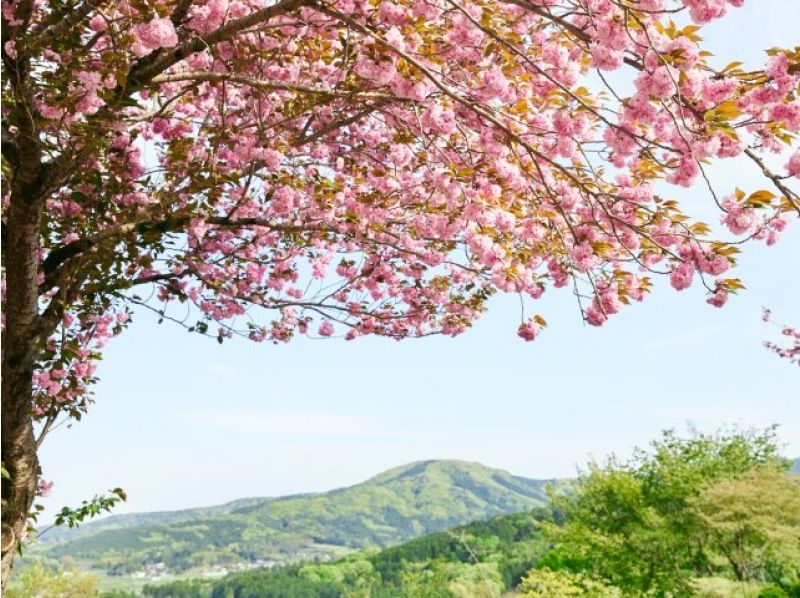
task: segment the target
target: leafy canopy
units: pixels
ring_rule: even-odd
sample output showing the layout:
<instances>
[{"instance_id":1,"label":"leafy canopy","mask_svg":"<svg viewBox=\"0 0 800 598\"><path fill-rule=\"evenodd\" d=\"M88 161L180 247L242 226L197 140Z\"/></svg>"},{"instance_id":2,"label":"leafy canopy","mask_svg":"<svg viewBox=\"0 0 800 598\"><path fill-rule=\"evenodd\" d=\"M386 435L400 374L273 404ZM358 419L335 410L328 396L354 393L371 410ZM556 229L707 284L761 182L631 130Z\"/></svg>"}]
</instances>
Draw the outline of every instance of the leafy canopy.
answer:
<instances>
[{"instance_id":1,"label":"leafy canopy","mask_svg":"<svg viewBox=\"0 0 800 598\"><path fill-rule=\"evenodd\" d=\"M646 451L640 450L626 463L611 457L604 465L594 464L580 476L570 492L554 495L551 502L561 524L551 523L542 526L555 547L541 559L539 566L586 575L619 588L626 595L690 595L693 579L713 572L728 573L718 557L734 551L738 556L729 560L738 579L744 578L740 572L745 560L749 579L782 579L786 563L796 554L800 522L796 519L798 479L785 477L790 463L779 456L774 427L761 432L732 430L713 435L696 433L684 438L669 430Z\"/></svg>"}]
</instances>

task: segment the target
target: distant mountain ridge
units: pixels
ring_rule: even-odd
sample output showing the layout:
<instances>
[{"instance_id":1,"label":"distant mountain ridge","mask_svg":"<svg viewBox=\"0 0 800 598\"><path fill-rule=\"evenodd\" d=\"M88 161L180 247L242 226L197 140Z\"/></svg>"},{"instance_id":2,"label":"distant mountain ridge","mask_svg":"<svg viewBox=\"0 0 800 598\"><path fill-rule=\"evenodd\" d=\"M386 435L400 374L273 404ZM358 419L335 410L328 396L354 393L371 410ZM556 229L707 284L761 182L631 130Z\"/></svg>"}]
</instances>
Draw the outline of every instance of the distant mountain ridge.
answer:
<instances>
[{"instance_id":1,"label":"distant mountain ridge","mask_svg":"<svg viewBox=\"0 0 800 598\"><path fill-rule=\"evenodd\" d=\"M117 574L129 574L155 563L163 563L173 572L221 563L286 562L302 559L334 557L349 551L373 546L384 547L472 521L529 510L545 503L547 480L533 480L475 463L447 460L415 462L388 470L356 485L327 492L274 498L247 498L216 506L186 510L113 516L90 523L77 530L61 530L43 538L38 551L53 557L72 556L84 566L98 567Z\"/></svg>"},{"instance_id":2,"label":"distant mountain ridge","mask_svg":"<svg viewBox=\"0 0 800 598\"><path fill-rule=\"evenodd\" d=\"M164 523L193 520L211 516L222 515L235 512L240 509L265 502L274 499L266 497L252 497L233 500L223 504L204 507L198 507L167 511L139 512L105 516L99 519L88 521L79 528L71 529L64 527L51 528L46 535L42 537L40 541L45 544L50 544L73 540L84 535L97 533L103 530L117 529Z\"/></svg>"}]
</instances>

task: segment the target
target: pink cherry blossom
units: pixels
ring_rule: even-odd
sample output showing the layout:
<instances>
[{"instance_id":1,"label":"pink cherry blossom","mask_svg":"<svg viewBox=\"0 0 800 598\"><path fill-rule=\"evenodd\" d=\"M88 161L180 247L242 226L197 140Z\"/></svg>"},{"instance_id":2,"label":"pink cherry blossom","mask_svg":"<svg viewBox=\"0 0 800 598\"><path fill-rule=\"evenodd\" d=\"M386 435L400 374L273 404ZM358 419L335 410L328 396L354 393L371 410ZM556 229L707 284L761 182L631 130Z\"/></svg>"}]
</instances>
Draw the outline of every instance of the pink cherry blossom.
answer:
<instances>
[{"instance_id":1,"label":"pink cherry blossom","mask_svg":"<svg viewBox=\"0 0 800 598\"><path fill-rule=\"evenodd\" d=\"M692 283L694 272L694 267L692 264L684 262L674 269L670 275L670 282L674 289L679 291L688 288Z\"/></svg>"},{"instance_id":2,"label":"pink cherry blossom","mask_svg":"<svg viewBox=\"0 0 800 598\"><path fill-rule=\"evenodd\" d=\"M54 485L54 483L45 479L40 477L37 483L37 494L43 498L47 498L50 494Z\"/></svg>"},{"instance_id":3,"label":"pink cherry blossom","mask_svg":"<svg viewBox=\"0 0 800 598\"><path fill-rule=\"evenodd\" d=\"M800 178L800 152L795 152L797 153L793 154L786 166L786 169L789 174L790 175L796 178Z\"/></svg>"},{"instance_id":4,"label":"pink cherry blossom","mask_svg":"<svg viewBox=\"0 0 800 598\"><path fill-rule=\"evenodd\" d=\"M518 326L518 336L527 342L533 341L537 337L541 330L542 326L536 319L532 318Z\"/></svg>"},{"instance_id":5,"label":"pink cherry blossom","mask_svg":"<svg viewBox=\"0 0 800 598\"><path fill-rule=\"evenodd\" d=\"M729 295L728 291L723 288L718 288L706 301L711 305L720 308L724 306L728 299Z\"/></svg>"},{"instance_id":6,"label":"pink cherry blossom","mask_svg":"<svg viewBox=\"0 0 800 598\"><path fill-rule=\"evenodd\" d=\"M177 45L178 41L177 35L174 26L169 18L155 18L147 23L138 25L134 27L132 32L136 40L132 48L134 53L138 56L143 56L153 50L161 48L171 47Z\"/></svg>"}]
</instances>

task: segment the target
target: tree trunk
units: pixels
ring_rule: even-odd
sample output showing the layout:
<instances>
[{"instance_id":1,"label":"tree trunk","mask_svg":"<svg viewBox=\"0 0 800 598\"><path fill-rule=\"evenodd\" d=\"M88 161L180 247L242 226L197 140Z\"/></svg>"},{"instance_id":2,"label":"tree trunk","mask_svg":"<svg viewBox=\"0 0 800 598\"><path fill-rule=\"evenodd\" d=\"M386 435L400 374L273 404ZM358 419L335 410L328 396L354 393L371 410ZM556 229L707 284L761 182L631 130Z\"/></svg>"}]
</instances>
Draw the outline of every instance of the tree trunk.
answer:
<instances>
[{"instance_id":1,"label":"tree trunk","mask_svg":"<svg viewBox=\"0 0 800 598\"><path fill-rule=\"evenodd\" d=\"M6 587L16 552L25 534L29 514L36 495L38 476L38 458L32 418L32 375L36 359L39 331L37 270L38 262L40 207L23 193L12 193L7 213L6 253L5 257L6 281L5 313L6 325L3 337L2 366L2 461L10 476L2 482L2 591Z\"/></svg>"},{"instance_id":2,"label":"tree trunk","mask_svg":"<svg viewBox=\"0 0 800 598\"><path fill-rule=\"evenodd\" d=\"M2 423L2 443L3 461L10 475L10 480L3 480L2 498L3 502L2 517L2 561L0 572L2 579L2 589L4 593L18 547L24 537L29 513L35 497L37 485L38 462L31 418L14 412L16 407L5 405L6 375L2 378L4 393ZM30 383L28 382L28 392L30 392ZM12 401L20 404L24 401ZM19 394L24 394L24 387Z\"/></svg>"},{"instance_id":3,"label":"tree trunk","mask_svg":"<svg viewBox=\"0 0 800 598\"><path fill-rule=\"evenodd\" d=\"M36 123L35 90L29 81L30 59L23 53L17 58L3 52L3 63L11 91L7 111L3 115L4 168L8 165L10 174L4 173L4 181L11 190L5 214L3 252L6 285L3 306L5 321L2 351L2 440L2 462L10 477L2 479L2 555L0 571L4 593L18 548L24 538L29 516L37 491L39 468L32 416L33 402L33 375L42 334L39 312L39 259L41 219L47 191L47 171L42 161L42 148ZM27 25L32 3L23 3L27 8L16 16ZM23 31L14 27L8 33L12 41Z\"/></svg>"}]
</instances>

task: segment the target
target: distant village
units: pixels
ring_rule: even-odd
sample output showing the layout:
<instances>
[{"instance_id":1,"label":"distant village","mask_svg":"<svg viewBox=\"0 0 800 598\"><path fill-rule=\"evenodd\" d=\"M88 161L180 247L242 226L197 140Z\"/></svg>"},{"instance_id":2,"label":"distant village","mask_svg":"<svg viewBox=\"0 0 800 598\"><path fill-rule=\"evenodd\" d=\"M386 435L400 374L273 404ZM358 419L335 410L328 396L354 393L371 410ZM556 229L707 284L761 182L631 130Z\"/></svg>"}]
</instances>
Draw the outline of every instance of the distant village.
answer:
<instances>
[{"instance_id":1,"label":"distant village","mask_svg":"<svg viewBox=\"0 0 800 598\"><path fill-rule=\"evenodd\" d=\"M275 567L303 561L309 561L324 562L332 560L333 556L329 553L314 551L300 552L294 555L289 559L280 560L266 559L259 559L222 565L218 564L209 566L192 572L194 577L211 578L220 578L229 574L253 570L267 570ZM177 572L171 569L163 562L147 564L143 569L134 572L129 575L130 578L150 582L161 582L175 578Z\"/></svg>"}]
</instances>

